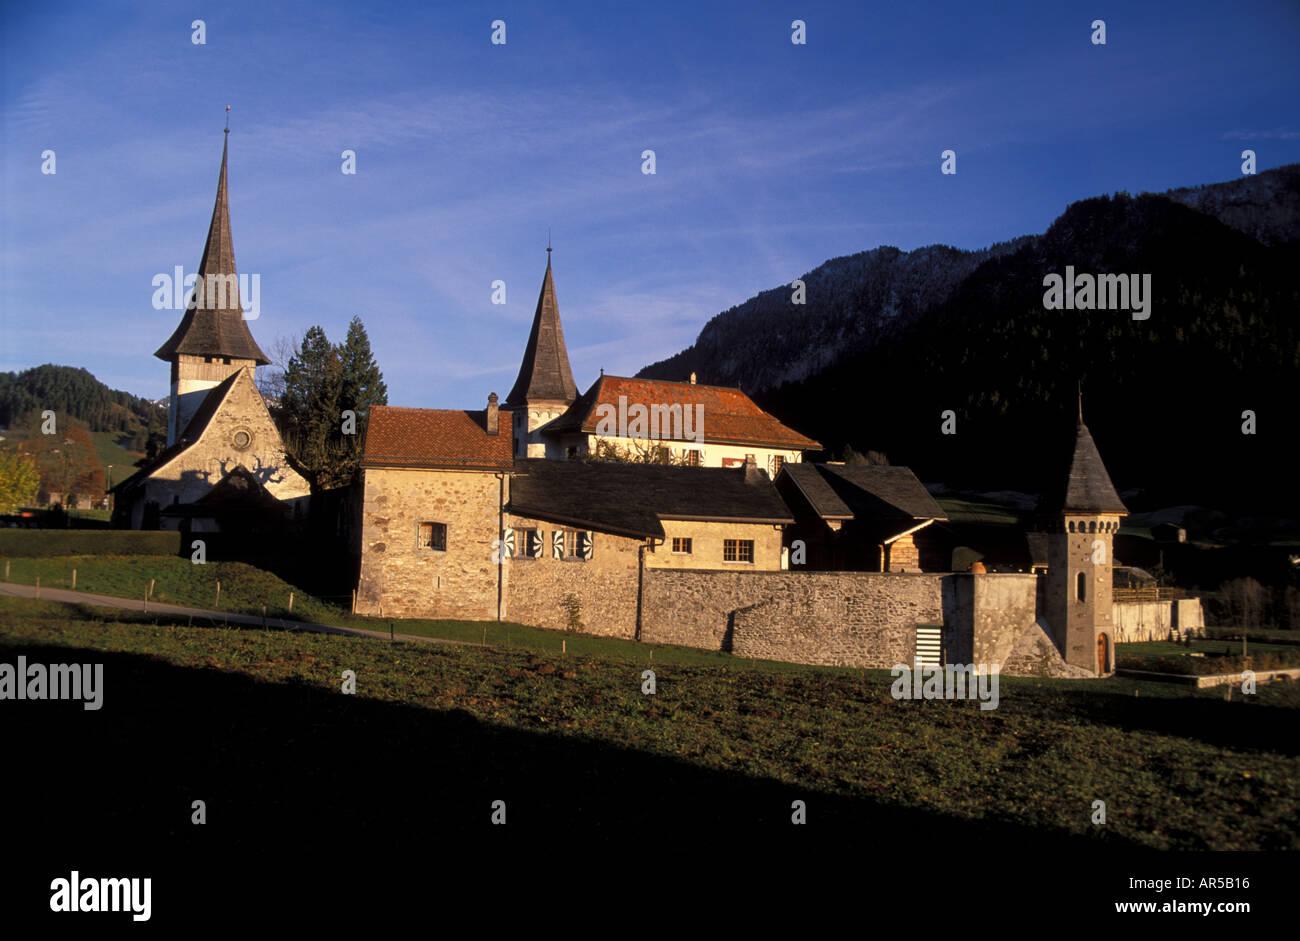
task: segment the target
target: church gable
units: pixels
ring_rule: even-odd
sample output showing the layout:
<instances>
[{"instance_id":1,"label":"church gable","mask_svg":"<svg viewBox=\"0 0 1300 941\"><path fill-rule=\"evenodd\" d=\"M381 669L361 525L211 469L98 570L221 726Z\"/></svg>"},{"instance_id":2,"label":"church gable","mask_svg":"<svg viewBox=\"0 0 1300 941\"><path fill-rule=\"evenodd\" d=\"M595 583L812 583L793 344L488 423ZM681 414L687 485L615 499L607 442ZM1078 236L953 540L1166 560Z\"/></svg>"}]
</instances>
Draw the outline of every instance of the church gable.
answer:
<instances>
[{"instance_id":1,"label":"church gable","mask_svg":"<svg viewBox=\"0 0 1300 941\"><path fill-rule=\"evenodd\" d=\"M168 484L181 503L195 502L241 465L272 496L282 501L309 495L309 484L288 463L282 439L254 383L251 369L240 370L211 391L182 434L181 440L146 474L149 484Z\"/></svg>"}]
</instances>

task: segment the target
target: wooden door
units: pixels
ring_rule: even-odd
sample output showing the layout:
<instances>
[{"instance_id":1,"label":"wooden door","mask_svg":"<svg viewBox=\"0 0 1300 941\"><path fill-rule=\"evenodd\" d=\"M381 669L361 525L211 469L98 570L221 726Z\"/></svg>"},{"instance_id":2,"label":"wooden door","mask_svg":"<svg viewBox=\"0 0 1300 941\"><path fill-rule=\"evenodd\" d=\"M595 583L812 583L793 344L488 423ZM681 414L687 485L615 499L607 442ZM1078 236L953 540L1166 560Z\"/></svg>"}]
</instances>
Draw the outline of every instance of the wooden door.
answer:
<instances>
[{"instance_id":1,"label":"wooden door","mask_svg":"<svg viewBox=\"0 0 1300 941\"><path fill-rule=\"evenodd\" d=\"M1108 636L1103 633L1098 635L1097 642L1097 671L1099 675L1107 672L1109 660L1108 652Z\"/></svg>"}]
</instances>

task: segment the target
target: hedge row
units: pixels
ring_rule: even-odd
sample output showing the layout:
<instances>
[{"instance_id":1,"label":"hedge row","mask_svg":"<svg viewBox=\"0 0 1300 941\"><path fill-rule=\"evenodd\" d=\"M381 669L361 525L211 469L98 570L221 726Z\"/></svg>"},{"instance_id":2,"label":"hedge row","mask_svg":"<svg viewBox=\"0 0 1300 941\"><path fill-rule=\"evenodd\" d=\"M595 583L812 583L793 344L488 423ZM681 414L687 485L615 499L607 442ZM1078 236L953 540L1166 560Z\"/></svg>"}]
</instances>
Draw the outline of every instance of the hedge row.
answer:
<instances>
[{"instance_id":1,"label":"hedge row","mask_svg":"<svg viewBox=\"0 0 1300 941\"><path fill-rule=\"evenodd\" d=\"M1277 629L1251 628L1246 630L1248 643L1253 641L1279 644L1300 645L1300 631L1289 629ZM1239 628L1215 627L1207 627L1206 632L1206 637L1213 640L1220 640L1240 644L1243 631Z\"/></svg>"},{"instance_id":2,"label":"hedge row","mask_svg":"<svg viewBox=\"0 0 1300 941\"><path fill-rule=\"evenodd\" d=\"M1120 655L1117 659L1117 668L1181 675L1209 675L1238 673L1248 669L1256 671L1300 667L1300 653L1266 652L1245 657L1237 656L1205 657Z\"/></svg>"},{"instance_id":3,"label":"hedge row","mask_svg":"<svg viewBox=\"0 0 1300 941\"><path fill-rule=\"evenodd\" d=\"M179 555L181 533L173 531L76 530L0 529L0 557L22 558L82 555Z\"/></svg>"}]
</instances>

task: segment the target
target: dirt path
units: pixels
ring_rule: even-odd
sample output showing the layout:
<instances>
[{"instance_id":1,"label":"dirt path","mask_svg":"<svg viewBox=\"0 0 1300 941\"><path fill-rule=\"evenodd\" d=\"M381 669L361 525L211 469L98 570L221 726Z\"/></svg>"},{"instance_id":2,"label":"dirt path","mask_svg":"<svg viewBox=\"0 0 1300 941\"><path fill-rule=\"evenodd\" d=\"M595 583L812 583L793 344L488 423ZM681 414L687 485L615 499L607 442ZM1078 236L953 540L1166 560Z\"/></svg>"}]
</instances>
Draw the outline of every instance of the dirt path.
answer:
<instances>
[{"instance_id":1,"label":"dirt path","mask_svg":"<svg viewBox=\"0 0 1300 941\"><path fill-rule=\"evenodd\" d=\"M348 628L269 617L264 619L258 615L248 615L162 603L150 602L147 607L149 613L180 615L203 619L213 623L228 623L260 627L265 626L285 629L383 639L390 639L390 633L357 628ZM144 599L130 599L63 589L41 588L40 593L41 600L141 611L147 610ZM415 643L450 644L469 646L484 646L478 643L396 633L391 639ZM36 587L5 582L0 582L0 596L7 596L36 598Z\"/></svg>"}]
</instances>

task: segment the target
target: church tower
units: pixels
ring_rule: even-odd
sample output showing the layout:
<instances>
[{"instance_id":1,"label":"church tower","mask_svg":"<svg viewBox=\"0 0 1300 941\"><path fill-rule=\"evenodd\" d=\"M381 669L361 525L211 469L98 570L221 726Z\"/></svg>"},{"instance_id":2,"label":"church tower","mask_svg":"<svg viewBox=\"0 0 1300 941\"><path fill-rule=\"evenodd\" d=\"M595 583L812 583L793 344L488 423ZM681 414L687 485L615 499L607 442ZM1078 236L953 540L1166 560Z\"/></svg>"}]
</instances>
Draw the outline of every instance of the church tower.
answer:
<instances>
[{"instance_id":1,"label":"church tower","mask_svg":"<svg viewBox=\"0 0 1300 941\"><path fill-rule=\"evenodd\" d=\"M1048 548L1047 600L1049 622L1058 648L1066 661L1101 676L1114 670L1114 628L1112 614L1112 577L1114 536L1127 510L1116 492L1083 417L1081 402L1074 451L1063 498L1057 503Z\"/></svg>"},{"instance_id":2,"label":"church tower","mask_svg":"<svg viewBox=\"0 0 1300 941\"><path fill-rule=\"evenodd\" d=\"M505 406L512 410L514 453L516 457L546 457L546 446L538 430L565 412L578 396L571 370L558 311L548 246L548 262L531 330L518 377L506 400Z\"/></svg>"},{"instance_id":3,"label":"church tower","mask_svg":"<svg viewBox=\"0 0 1300 941\"><path fill-rule=\"evenodd\" d=\"M171 364L167 446L175 444L209 391L240 370L270 363L251 335L243 316L231 236L227 187L227 158L229 129L227 127L215 204L192 300L175 332L153 355Z\"/></svg>"}]
</instances>

